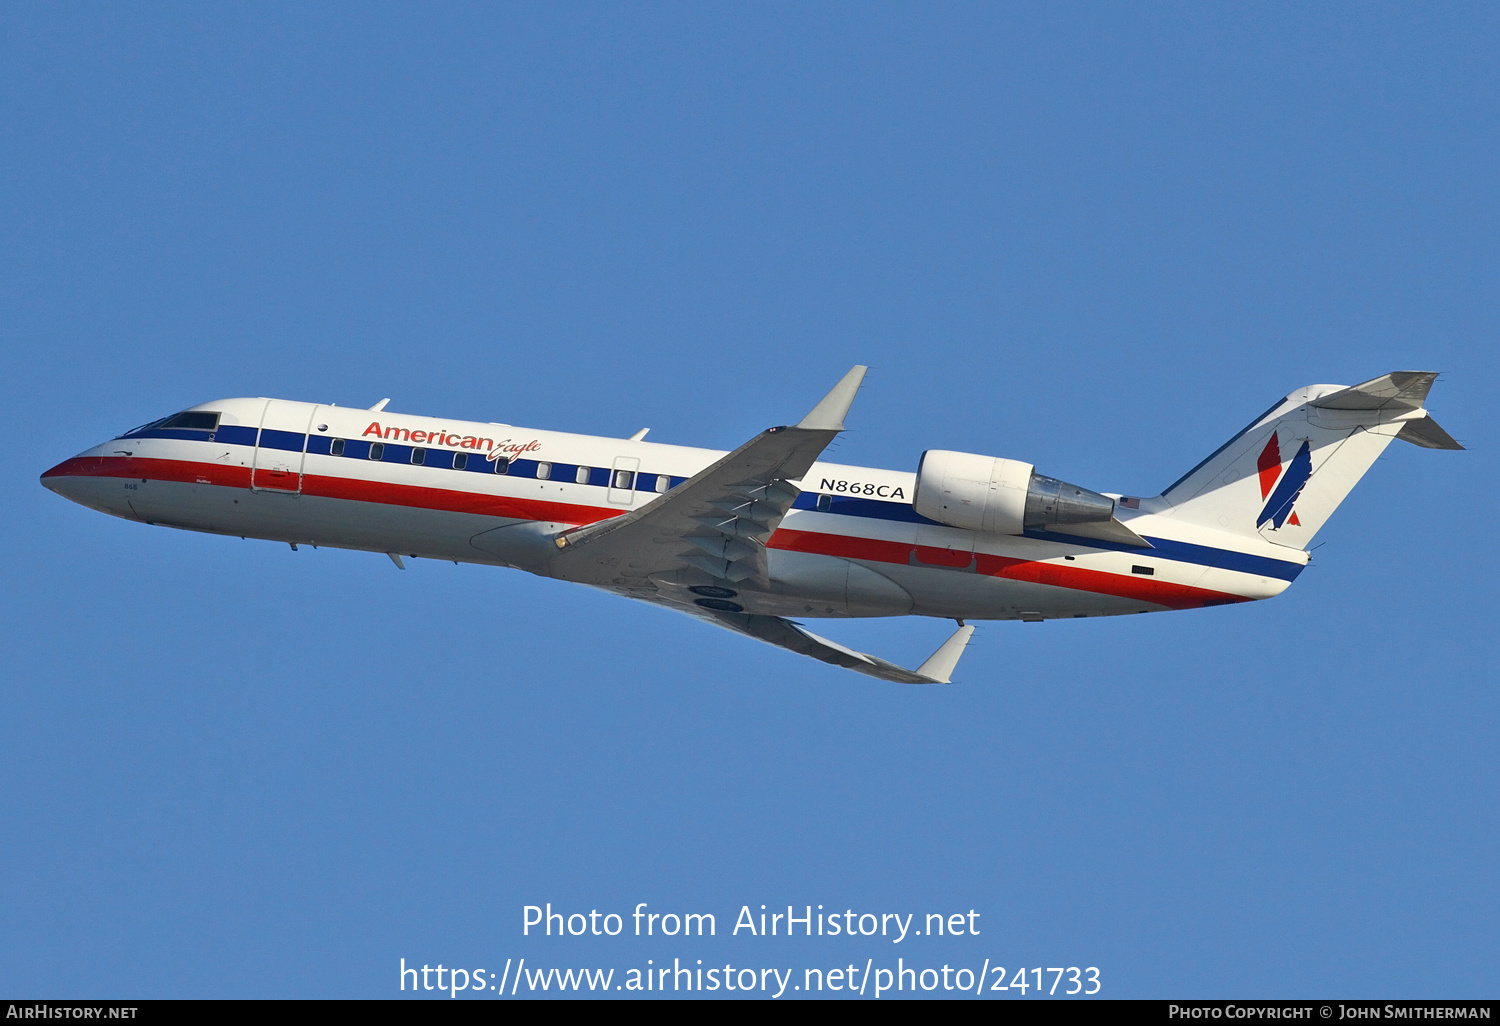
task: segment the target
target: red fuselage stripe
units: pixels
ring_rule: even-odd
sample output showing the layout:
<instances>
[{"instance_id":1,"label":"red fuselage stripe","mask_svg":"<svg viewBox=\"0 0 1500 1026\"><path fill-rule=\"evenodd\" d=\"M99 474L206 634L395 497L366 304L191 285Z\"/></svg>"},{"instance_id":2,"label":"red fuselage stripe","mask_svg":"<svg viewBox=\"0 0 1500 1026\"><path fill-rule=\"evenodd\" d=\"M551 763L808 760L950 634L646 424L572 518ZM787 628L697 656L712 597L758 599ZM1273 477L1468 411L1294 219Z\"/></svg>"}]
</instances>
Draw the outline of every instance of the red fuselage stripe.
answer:
<instances>
[{"instance_id":1,"label":"red fuselage stripe","mask_svg":"<svg viewBox=\"0 0 1500 1026\"><path fill-rule=\"evenodd\" d=\"M621 515L626 511L542 500L311 474L302 474L301 493L305 495L508 518L583 525ZM251 487L251 469L246 467L137 457L76 457L61 464L42 476L91 476L204 484L247 489ZM279 480L270 486L275 490L290 490Z\"/></svg>"},{"instance_id":2,"label":"red fuselage stripe","mask_svg":"<svg viewBox=\"0 0 1500 1026\"><path fill-rule=\"evenodd\" d=\"M1200 607L1204 604L1249 601L1241 596L1146 578L1111 573L1045 562L913 545L906 543L817 533L781 528L772 536L767 547L885 563L972 568L977 574L1133 599L1176 609Z\"/></svg>"},{"instance_id":3,"label":"red fuselage stripe","mask_svg":"<svg viewBox=\"0 0 1500 1026\"><path fill-rule=\"evenodd\" d=\"M982 575L1132 599L1175 609L1200 607L1204 604L1249 601L1241 596L1146 578L988 554L782 528L769 539L768 548L893 564L968 569ZM583 525L622 515L624 510L464 491L319 475L303 474L301 491L303 495L517 519ZM148 458L107 456L71 458L42 476L104 477L202 484L250 489L252 469L240 466Z\"/></svg>"}]
</instances>

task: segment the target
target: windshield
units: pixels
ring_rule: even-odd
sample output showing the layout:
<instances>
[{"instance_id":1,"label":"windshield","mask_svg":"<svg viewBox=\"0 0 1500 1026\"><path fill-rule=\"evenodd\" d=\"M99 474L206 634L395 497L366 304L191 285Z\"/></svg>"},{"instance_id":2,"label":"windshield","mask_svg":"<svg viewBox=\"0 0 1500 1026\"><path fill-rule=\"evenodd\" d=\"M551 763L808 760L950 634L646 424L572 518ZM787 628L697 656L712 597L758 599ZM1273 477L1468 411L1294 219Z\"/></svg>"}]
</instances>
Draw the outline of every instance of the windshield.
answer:
<instances>
[{"instance_id":1,"label":"windshield","mask_svg":"<svg viewBox=\"0 0 1500 1026\"><path fill-rule=\"evenodd\" d=\"M194 431L211 432L217 429L220 417L219 412L193 411L185 411L133 428L120 437L130 437L150 431Z\"/></svg>"}]
</instances>

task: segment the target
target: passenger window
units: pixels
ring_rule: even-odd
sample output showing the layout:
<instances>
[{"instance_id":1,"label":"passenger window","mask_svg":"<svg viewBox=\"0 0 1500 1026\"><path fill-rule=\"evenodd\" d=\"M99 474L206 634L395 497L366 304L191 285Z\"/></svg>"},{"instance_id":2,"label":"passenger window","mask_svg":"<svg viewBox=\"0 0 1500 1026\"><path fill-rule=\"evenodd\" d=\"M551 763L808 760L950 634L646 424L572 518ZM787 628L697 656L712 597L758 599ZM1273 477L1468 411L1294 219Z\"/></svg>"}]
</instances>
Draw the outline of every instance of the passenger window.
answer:
<instances>
[{"instance_id":1,"label":"passenger window","mask_svg":"<svg viewBox=\"0 0 1500 1026\"><path fill-rule=\"evenodd\" d=\"M343 456L345 448L345 440L341 438L336 438L331 441L330 452L331 456Z\"/></svg>"},{"instance_id":2,"label":"passenger window","mask_svg":"<svg viewBox=\"0 0 1500 1026\"><path fill-rule=\"evenodd\" d=\"M617 489L630 489L633 485L633 473L629 471L621 470L614 471L613 482L613 487Z\"/></svg>"},{"instance_id":3,"label":"passenger window","mask_svg":"<svg viewBox=\"0 0 1500 1026\"><path fill-rule=\"evenodd\" d=\"M500 457L492 461L494 473L502 475L507 475L510 462L509 458L505 457Z\"/></svg>"},{"instance_id":4,"label":"passenger window","mask_svg":"<svg viewBox=\"0 0 1500 1026\"><path fill-rule=\"evenodd\" d=\"M824 512L828 512L831 510L832 496L826 494L818 495L816 506L817 511Z\"/></svg>"},{"instance_id":5,"label":"passenger window","mask_svg":"<svg viewBox=\"0 0 1500 1026\"><path fill-rule=\"evenodd\" d=\"M585 466L579 466L576 471L575 476L576 483L581 484L589 484L591 469Z\"/></svg>"},{"instance_id":6,"label":"passenger window","mask_svg":"<svg viewBox=\"0 0 1500 1026\"><path fill-rule=\"evenodd\" d=\"M669 490L671 482L670 476L666 475L657 475L655 481L655 491L658 493L664 493Z\"/></svg>"},{"instance_id":7,"label":"passenger window","mask_svg":"<svg viewBox=\"0 0 1500 1026\"><path fill-rule=\"evenodd\" d=\"M427 450L423 448L413 448L411 456L411 464L419 466L424 464Z\"/></svg>"},{"instance_id":8,"label":"passenger window","mask_svg":"<svg viewBox=\"0 0 1500 1026\"><path fill-rule=\"evenodd\" d=\"M384 447L383 443L375 442L370 445L369 459L378 461L382 460Z\"/></svg>"},{"instance_id":9,"label":"passenger window","mask_svg":"<svg viewBox=\"0 0 1500 1026\"><path fill-rule=\"evenodd\" d=\"M539 480L546 480L550 479L552 467L551 462L538 462L536 469L536 478Z\"/></svg>"},{"instance_id":10,"label":"passenger window","mask_svg":"<svg viewBox=\"0 0 1500 1026\"><path fill-rule=\"evenodd\" d=\"M452 467L456 470L462 470L466 468L468 453L457 452L453 454Z\"/></svg>"}]
</instances>

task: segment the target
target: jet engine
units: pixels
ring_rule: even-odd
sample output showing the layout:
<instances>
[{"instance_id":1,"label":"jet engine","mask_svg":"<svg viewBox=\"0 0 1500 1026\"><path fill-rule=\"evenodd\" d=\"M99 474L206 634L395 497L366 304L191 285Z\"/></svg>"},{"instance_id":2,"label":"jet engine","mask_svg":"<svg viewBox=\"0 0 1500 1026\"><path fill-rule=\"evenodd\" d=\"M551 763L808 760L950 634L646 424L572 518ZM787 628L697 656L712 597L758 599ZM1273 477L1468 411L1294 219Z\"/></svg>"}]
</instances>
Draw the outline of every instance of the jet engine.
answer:
<instances>
[{"instance_id":1,"label":"jet engine","mask_svg":"<svg viewBox=\"0 0 1500 1026\"><path fill-rule=\"evenodd\" d=\"M1033 465L1019 461L951 451L929 450L922 455L912 504L917 513L944 524L963 529L1016 536L1027 530L1059 530L1065 533L1072 526L1111 522L1114 512L1114 501L1105 495L1035 473Z\"/></svg>"}]
</instances>

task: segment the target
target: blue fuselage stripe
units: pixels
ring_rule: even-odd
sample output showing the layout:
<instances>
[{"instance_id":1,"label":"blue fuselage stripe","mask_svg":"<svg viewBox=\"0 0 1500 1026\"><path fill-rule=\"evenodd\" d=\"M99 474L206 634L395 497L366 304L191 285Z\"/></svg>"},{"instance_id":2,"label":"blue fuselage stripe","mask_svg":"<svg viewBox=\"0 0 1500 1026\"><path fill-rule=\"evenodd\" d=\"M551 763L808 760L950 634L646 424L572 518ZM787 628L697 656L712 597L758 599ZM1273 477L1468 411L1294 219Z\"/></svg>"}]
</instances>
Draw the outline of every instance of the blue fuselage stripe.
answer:
<instances>
[{"instance_id":1,"label":"blue fuselage stripe","mask_svg":"<svg viewBox=\"0 0 1500 1026\"><path fill-rule=\"evenodd\" d=\"M1171 560L1289 581L1295 580L1305 566L1290 561L1148 536L1152 549L1052 532L1026 531L1024 536L1032 539L1108 551L1146 553ZM827 514L939 526L944 526L916 512L910 504L872 498L834 495L829 497ZM135 431L124 438L172 438L251 446L256 444L257 428L224 425L213 432L174 430ZM259 432L262 443L280 449L326 455L330 453L331 437L265 429ZM412 446L384 442L382 464L410 464ZM539 460L524 459L509 461L508 476L535 479ZM551 463L550 479L565 483L575 483L579 464ZM358 439L346 439L342 458L369 459L370 442ZM495 465L481 454L471 454L463 471L494 474ZM821 494L804 490L792 503L792 509L815 510ZM428 463L435 469L452 469L451 457L439 460L438 453L448 456L451 450L436 448L428 450ZM607 486L610 478L609 468L590 468L588 485ZM642 470L636 481L653 485L656 475ZM676 487L688 479L672 475L669 486Z\"/></svg>"},{"instance_id":2,"label":"blue fuselage stripe","mask_svg":"<svg viewBox=\"0 0 1500 1026\"><path fill-rule=\"evenodd\" d=\"M1145 553L1172 560L1289 581L1295 580L1305 566L1300 563L1155 537L1147 537L1153 548L1146 551L1136 546L1051 532L1027 531L1024 536L1033 539L1110 551ZM919 514L909 504L873 499L833 496L826 512L831 514L943 526ZM804 491L794 503L794 508L812 510L817 508L818 494Z\"/></svg>"}]
</instances>

